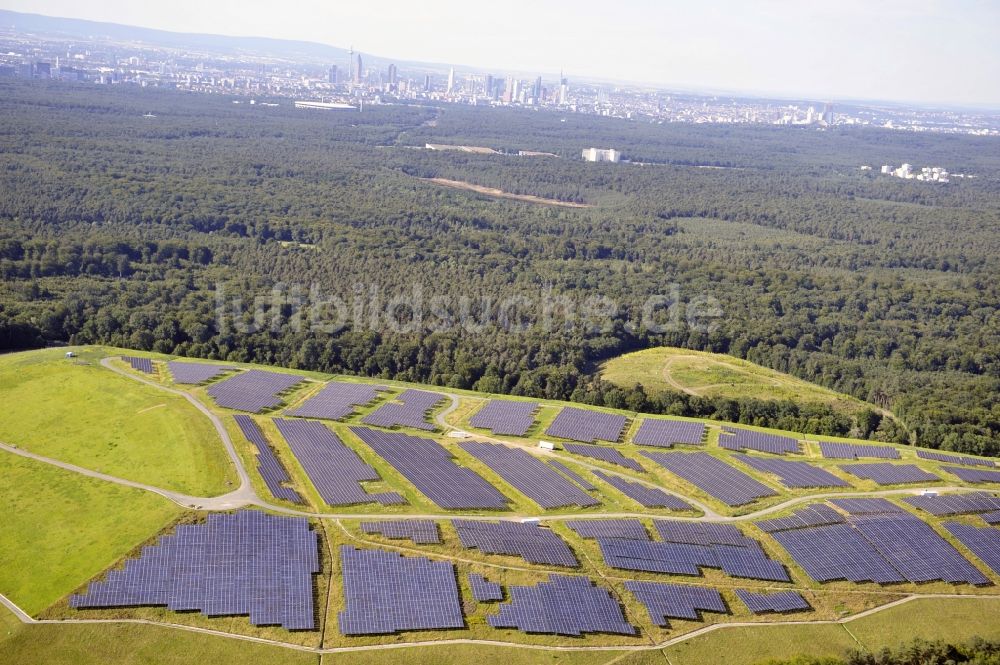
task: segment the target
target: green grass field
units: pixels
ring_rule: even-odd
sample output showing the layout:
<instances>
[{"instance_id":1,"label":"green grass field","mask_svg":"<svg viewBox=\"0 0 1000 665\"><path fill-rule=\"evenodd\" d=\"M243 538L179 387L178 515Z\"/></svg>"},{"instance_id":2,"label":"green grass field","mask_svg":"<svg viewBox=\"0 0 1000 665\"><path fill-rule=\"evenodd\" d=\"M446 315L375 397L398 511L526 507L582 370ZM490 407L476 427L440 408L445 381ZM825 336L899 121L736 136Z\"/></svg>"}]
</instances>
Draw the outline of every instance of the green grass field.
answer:
<instances>
[{"instance_id":1,"label":"green grass field","mask_svg":"<svg viewBox=\"0 0 1000 665\"><path fill-rule=\"evenodd\" d=\"M98 364L105 354L96 349L83 349L77 359L65 359L63 349L46 350L0 356L0 401L5 407L0 423L0 441L93 470L168 489L199 496L215 496L234 488L235 474L221 441L208 419L180 396L176 396L118 375Z\"/></svg>"},{"instance_id":2,"label":"green grass field","mask_svg":"<svg viewBox=\"0 0 1000 665\"><path fill-rule=\"evenodd\" d=\"M668 347L660 347L622 355L604 363L601 368L601 378L622 387L631 387L639 383L649 392L680 392L706 397L749 398L764 400L786 400L827 405L843 413L854 413L866 407L865 403L854 398L732 356Z\"/></svg>"},{"instance_id":3,"label":"green grass field","mask_svg":"<svg viewBox=\"0 0 1000 665\"><path fill-rule=\"evenodd\" d=\"M181 512L178 506L156 495L90 478L8 453L0 453L0 498L5 516L0 522L0 591L30 614L36 614L84 583L161 529Z\"/></svg>"}]
</instances>

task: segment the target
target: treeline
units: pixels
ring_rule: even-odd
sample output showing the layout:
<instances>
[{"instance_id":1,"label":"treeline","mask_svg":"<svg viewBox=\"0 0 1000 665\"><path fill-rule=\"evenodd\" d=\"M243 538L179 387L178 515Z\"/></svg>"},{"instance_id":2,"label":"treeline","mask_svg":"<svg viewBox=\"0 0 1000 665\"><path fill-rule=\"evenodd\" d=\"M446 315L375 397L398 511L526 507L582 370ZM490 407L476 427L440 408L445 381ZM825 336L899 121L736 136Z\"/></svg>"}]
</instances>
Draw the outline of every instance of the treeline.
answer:
<instances>
[{"instance_id":1,"label":"treeline","mask_svg":"<svg viewBox=\"0 0 1000 665\"><path fill-rule=\"evenodd\" d=\"M971 138L923 137L873 130L841 136L763 128L641 127L622 121L480 109L383 107L347 114L232 105L223 99L167 92L0 82L0 107L7 129L0 153L0 348L18 348L54 341L109 344L195 356L266 363L749 423L821 434L849 434L977 453L1000 454L1000 327L997 323L1000 282L995 255L1000 227L997 181L1000 159ZM600 362L617 354L660 344L729 354L868 400L901 416L905 429L869 413L857 419L803 405L712 400L607 386L596 375ZM424 140L485 145L495 136L520 149L529 135L557 151L622 140L621 149L696 152L702 157L742 165L740 169L698 169L675 166L597 165L566 159L436 153L408 147ZM983 177L957 187L919 190L911 183L874 181L853 167L838 172L830 166L875 161L873 151L974 164ZM566 209L500 200L428 184L407 174L440 175L518 191L598 203L594 208ZM700 325L687 318L699 301L720 314ZM326 325L331 301L340 303L346 318L331 329Z\"/></svg>"},{"instance_id":2,"label":"treeline","mask_svg":"<svg viewBox=\"0 0 1000 665\"><path fill-rule=\"evenodd\" d=\"M1000 665L1000 642L976 637L967 643L953 644L943 640L929 641L918 639L897 648L886 648L875 652L855 651L843 658L801 656L787 660L769 660L761 665L966 665Z\"/></svg>"}]
</instances>

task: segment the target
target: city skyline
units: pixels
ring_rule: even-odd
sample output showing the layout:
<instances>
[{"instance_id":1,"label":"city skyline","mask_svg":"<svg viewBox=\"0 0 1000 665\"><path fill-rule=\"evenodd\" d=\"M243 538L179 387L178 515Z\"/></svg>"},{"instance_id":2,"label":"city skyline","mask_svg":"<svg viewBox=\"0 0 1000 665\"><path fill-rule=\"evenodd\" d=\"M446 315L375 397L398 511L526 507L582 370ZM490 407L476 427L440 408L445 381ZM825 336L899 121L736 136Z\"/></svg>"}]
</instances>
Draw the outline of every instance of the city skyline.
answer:
<instances>
[{"instance_id":1,"label":"city skyline","mask_svg":"<svg viewBox=\"0 0 1000 665\"><path fill-rule=\"evenodd\" d=\"M636 1L619 2L610 16L594 3L547 2L534 6L517 0L502 14L484 15L452 0L442 0L420 8L388 1L333 8L308 2L275 12L264 2L216 3L206 6L179 0L168 8L109 1L95 5L54 0L3 0L0 8L183 32L312 41L397 60L432 62L473 70L541 72L549 76L561 70L578 77L705 91L727 91L767 95L904 102L952 106L1000 107L1000 50L990 34L1000 19L1000 6L969 0L944 7L928 2L884 2L873 6L852 0L830 7L767 1L748 8L732 3L715 3L710 9Z\"/></svg>"}]
</instances>

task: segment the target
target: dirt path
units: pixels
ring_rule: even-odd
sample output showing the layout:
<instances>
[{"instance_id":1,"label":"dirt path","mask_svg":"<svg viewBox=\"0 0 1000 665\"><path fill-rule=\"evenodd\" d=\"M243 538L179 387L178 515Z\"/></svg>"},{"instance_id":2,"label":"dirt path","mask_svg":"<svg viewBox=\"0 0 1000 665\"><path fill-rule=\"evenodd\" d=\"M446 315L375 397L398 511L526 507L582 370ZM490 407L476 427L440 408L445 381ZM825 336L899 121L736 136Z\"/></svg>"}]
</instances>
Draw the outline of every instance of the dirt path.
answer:
<instances>
[{"instance_id":1,"label":"dirt path","mask_svg":"<svg viewBox=\"0 0 1000 665\"><path fill-rule=\"evenodd\" d=\"M549 199L532 195L526 195L509 193L499 189L491 188L462 181L451 180L442 178L418 178L421 180L452 188L465 190L491 196L539 204L573 208L590 208L594 205Z\"/></svg>"}]
</instances>

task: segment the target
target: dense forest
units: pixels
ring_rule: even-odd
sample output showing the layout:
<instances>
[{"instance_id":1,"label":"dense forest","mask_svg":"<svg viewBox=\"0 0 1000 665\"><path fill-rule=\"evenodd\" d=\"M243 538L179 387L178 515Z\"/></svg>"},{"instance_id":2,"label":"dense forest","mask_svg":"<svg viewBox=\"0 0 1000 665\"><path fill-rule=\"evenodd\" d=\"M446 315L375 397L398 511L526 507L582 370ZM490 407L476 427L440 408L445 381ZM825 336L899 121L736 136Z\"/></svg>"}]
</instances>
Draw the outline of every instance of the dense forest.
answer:
<instances>
[{"instance_id":1,"label":"dense forest","mask_svg":"<svg viewBox=\"0 0 1000 665\"><path fill-rule=\"evenodd\" d=\"M805 432L855 435L968 452L1000 455L1000 152L991 138L904 133L871 128L667 125L548 112L460 107L366 106L362 113L297 110L285 99L275 107L171 91L6 81L0 84L0 350L57 342L103 343L186 355L276 364L783 427ZM595 378L597 364L615 354L661 344L728 353L853 395L896 413L899 423L871 411L854 420L824 408L785 403L708 399L612 387ZM937 186L884 177L858 167L903 161L977 175ZM437 177L588 205L577 208L538 205L446 188L425 180ZM580 161L581 148L616 146L633 163L595 164ZM488 155L422 149L426 143L477 144L516 154ZM559 156L516 156L518 150L549 151Z\"/></svg>"},{"instance_id":2,"label":"dense forest","mask_svg":"<svg viewBox=\"0 0 1000 665\"><path fill-rule=\"evenodd\" d=\"M1000 665L1000 643L980 638L974 638L967 643L955 644L940 640L932 641L916 639L909 643L895 648L885 648L877 652L857 651L849 654L844 658L829 657L821 658L802 656L788 660L770 660L761 665Z\"/></svg>"}]
</instances>

